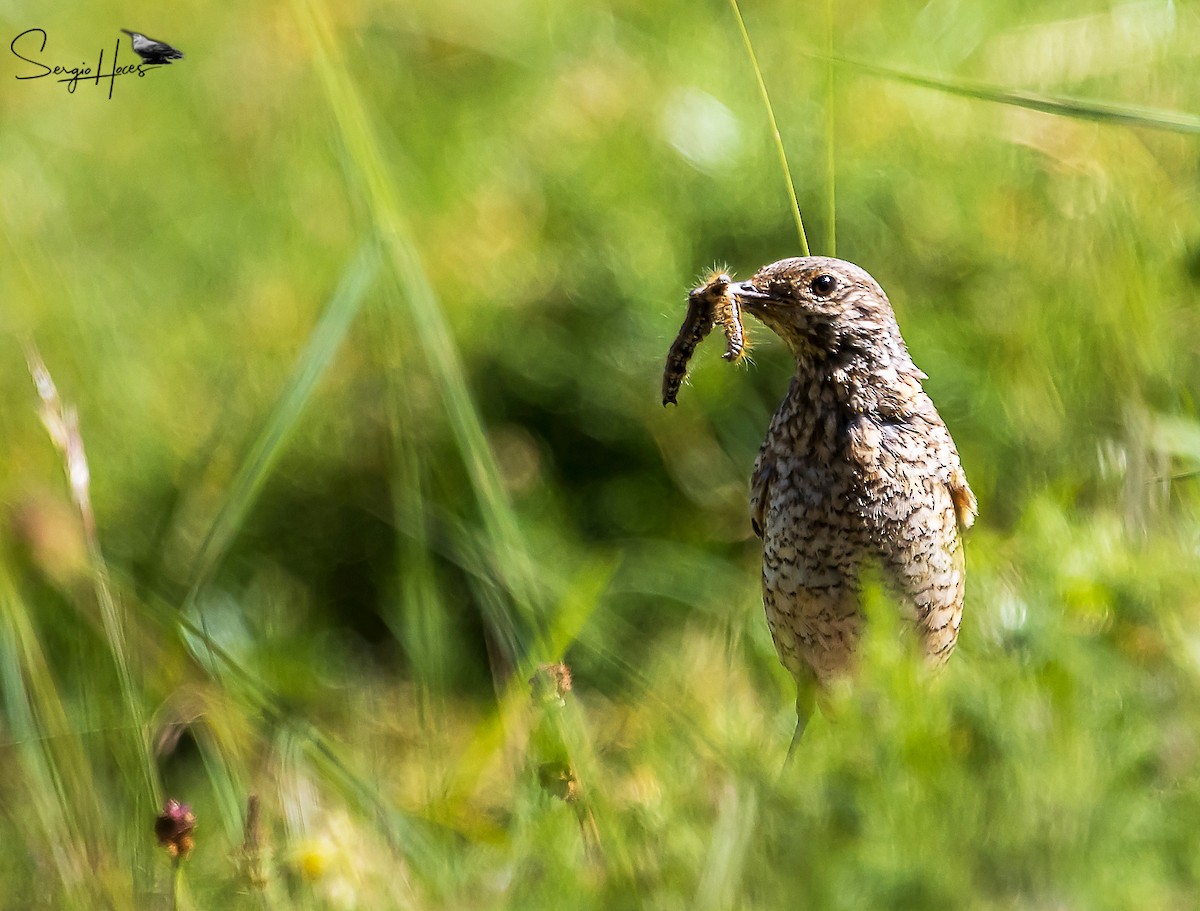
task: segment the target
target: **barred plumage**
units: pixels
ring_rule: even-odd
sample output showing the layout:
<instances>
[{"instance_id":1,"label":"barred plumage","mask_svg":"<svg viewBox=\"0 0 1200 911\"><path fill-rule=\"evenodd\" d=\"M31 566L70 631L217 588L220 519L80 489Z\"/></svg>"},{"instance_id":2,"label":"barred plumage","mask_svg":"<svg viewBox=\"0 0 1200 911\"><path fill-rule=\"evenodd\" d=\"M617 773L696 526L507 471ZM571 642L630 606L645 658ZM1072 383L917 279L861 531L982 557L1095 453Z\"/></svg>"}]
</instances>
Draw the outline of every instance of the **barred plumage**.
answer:
<instances>
[{"instance_id":1,"label":"barred plumage","mask_svg":"<svg viewBox=\"0 0 1200 911\"><path fill-rule=\"evenodd\" d=\"M851 669L861 630L859 575L867 563L878 563L898 593L932 663L946 661L957 639L963 607L964 568L959 530L972 524L977 507L950 434L920 383L926 376L912 363L886 295L870 275L851 263L824 257L791 258L764 267L748 281L729 286L740 305L780 336L796 359L796 374L772 421L753 470L750 499L752 524L764 543L762 583L766 615L780 659L798 681L798 740L817 690Z\"/></svg>"}]
</instances>

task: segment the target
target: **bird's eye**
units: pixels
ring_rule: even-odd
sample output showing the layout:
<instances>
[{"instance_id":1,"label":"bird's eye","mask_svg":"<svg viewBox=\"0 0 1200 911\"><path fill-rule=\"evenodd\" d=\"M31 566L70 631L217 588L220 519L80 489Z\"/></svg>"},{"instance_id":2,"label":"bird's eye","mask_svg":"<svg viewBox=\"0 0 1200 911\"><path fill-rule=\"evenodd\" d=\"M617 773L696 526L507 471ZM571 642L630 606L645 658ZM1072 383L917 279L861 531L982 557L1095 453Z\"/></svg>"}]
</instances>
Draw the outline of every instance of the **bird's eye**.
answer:
<instances>
[{"instance_id":1,"label":"bird's eye","mask_svg":"<svg viewBox=\"0 0 1200 911\"><path fill-rule=\"evenodd\" d=\"M817 296L824 297L831 295L837 286L837 281L835 277L828 273L821 273L811 280L810 287L811 291Z\"/></svg>"}]
</instances>

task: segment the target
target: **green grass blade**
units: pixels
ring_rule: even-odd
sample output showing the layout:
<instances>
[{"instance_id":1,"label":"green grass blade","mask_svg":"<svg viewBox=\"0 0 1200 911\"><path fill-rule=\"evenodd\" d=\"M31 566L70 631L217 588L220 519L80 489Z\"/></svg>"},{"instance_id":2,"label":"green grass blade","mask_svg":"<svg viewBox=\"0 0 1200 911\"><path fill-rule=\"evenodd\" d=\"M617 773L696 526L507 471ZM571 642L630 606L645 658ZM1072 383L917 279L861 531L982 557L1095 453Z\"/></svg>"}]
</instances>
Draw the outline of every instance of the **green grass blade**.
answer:
<instances>
[{"instance_id":1,"label":"green grass blade","mask_svg":"<svg viewBox=\"0 0 1200 911\"><path fill-rule=\"evenodd\" d=\"M387 168L376 130L359 91L348 74L327 9L319 0L297 0L297 16L312 52L355 179L383 245L384 252L407 312L395 317L415 339L439 391L477 502L492 552L492 570L513 601L514 611L493 619L497 639L510 644L508 660L514 667L529 667L533 643L541 639L533 570L466 380L464 366L445 319L441 303L425 271L410 224Z\"/></svg>"},{"instance_id":2,"label":"green grass blade","mask_svg":"<svg viewBox=\"0 0 1200 911\"><path fill-rule=\"evenodd\" d=\"M393 524L397 530L397 564L406 568L396 583L397 587L385 609L385 618L397 640L403 644L414 673L421 686L423 709L427 713L435 692L442 690L452 660L447 633L448 616L434 570L429 532L429 505L426 500L421 459L411 435L404 432L404 419L412 417L408 401L389 372L389 420L393 451L393 467L391 480Z\"/></svg>"},{"instance_id":3,"label":"green grass blade","mask_svg":"<svg viewBox=\"0 0 1200 911\"><path fill-rule=\"evenodd\" d=\"M826 0L826 52L830 58L826 66L825 105L825 127L824 134L826 149L826 191L827 255L836 257L836 117L835 94L835 66L833 62L834 28L834 13L833 0Z\"/></svg>"},{"instance_id":4,"label":"green grass blade","mask_svg":"<svg viewBox=\"0 0 1200 911\"><path fill-rule=\"evenodd\" d=\"M315 725L297 716L295 708L260 679L253 669L242 665L198 624L164 600L152 598L147 600L148 616L163 626L181 631L201 646L209 659L209 667L221 668L223 691L249 707L263 721L263 730L281 729L296 739L314 765L324 772L323 780L364 815L373 819L390 841L402 849L414 872L426 877L434 867L438 855L434 846L448 834L440 827L394 807L380 794L377 784L368 780L355 769L355 758L345 756L343 748Z\"/></svg>"},{"instance_id":5,"label":"green grass blade","mask_svg":"<svg viewBox=\"0 0 1200 911\"><path fill-rule=\"evenodd\" d=\"M723 785L718 812L694 905L699 910L733 907L739 894L748 849L760 817L758 810L758 795L753 788L732 778Z\"/></svg>"},{"instance_id":6,"label":"green grass blade","mask_svg":"<svg viewBox=\"0 0 1200 911\"><path fill-rule=\"evenodd\" d=\"M1188 134L1200 134L1200 115L1115 104L1066 96L1051 95L952 78L927 76L830 54L816 54L809 52L809 56L827 59L834 64L880 78L905 83L974 99L1023 108L1065 117Z\"/></svg>"},{"instance_id":7,"label":"green grass blade","mask_svg":"<svg viewBox=\"0 0 1200 911\"><path fill-rule=\"evenodd\" d=\"M810 252L792 176L773 108L751 40L740 10L737 0L730 0L731 5L756 81L769 121L776 149L785 180L786 189L794 217L802 255L809 256Z\"/></svg>"},{"instance_id":8,"label":"green grass blade","mask_svg":"<svg viewBox=\"0 0 1200 911\"><path fill-rule=\"evenodd\" d=\"M197 555L186 606L190 607L218 567L238 533L247 514L283 450L318 382L342 343L377 273L378 255L374 241L367 241L348 265L338 287L313 331L274 409L236 474L221 508Z\"/></svg>"},{"instance_id":9,"label":"green grass blade","mask_svg":"<svg viewBox=\"0 0 1200 911\"><path fill-rule=\"evenodd\" d=\"M17 779L26 798L21 802L25 812L14 815L13 822L26 841L26 852L43 862L43 875L52 868L59 882L41 882L37 894L69 901L69 907L86 907L96 897L89 887L89 853L96 854L96 836L103 813L99 803L96 778L78 737L74 735L27 605L19 596L5 568L0 565L0 703L5 739L0 754L12 760L6 766L6 777Z\"/></svg>"},{"instance_id":10,"label":"green grass blade","mask_svg":"<svg viewBox=\"0 0 1200 911\"><path fill-rule=\"evenodd\" d=\"M464 753L447 789L446 803L452 819L462 812L465 796L474 790L489 757L503 747L505 727L516 717L525 712L529 703L529 686L526 679L513 676L501 696L499 710L477 728L474 741ZM581 568L569 584L554 612L554 624L544 642L548 661L560 661L569 647L576 641L594 613L599 607L617 569L617 561L606 558L598 558ZM567 732L572 745L585 742L584 732L577 727Z\"/></svg>"},{"instance_id":11,"label":"green grass blade","mask_svg":"<svg viewBox=\"0 0 1200 911\"><path fill-rule=\"evenodd\" d=\"M79 517L88 558L89 576L100 612L102 628L117 674L129 732L132 736L121 751L122 762L142 779L140 788L135 790L138 811L148 812L151 804L157 805L161 797L156 768L152 759L142 703L142 686L134 678L134 659L129 645L130 618L112 593L108 569L100 543L91 498L91 475L77 409L62 401L51 374L32 341L26 341L26 361L40 402L39 414L53 445L62 457L68 487Z\"/></svg>"}]
</instances>

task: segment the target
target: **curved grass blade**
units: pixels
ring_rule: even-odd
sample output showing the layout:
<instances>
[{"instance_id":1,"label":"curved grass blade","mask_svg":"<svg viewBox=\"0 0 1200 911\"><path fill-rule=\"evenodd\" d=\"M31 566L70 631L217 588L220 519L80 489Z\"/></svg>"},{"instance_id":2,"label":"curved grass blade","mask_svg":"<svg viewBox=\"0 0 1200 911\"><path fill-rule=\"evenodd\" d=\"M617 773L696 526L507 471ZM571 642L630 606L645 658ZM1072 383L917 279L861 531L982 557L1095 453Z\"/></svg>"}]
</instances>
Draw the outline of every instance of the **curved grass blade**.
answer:
<instances>
[{"instance_id":1,"label":"curved grass blade","mask_svg":"<svg viewBox=\"0 0 1200 911\"><path fill-rule=\"evenodd\" d=\"M486 612L491 634L503 648L502 662L525 678L538 663L534 653L545 651L544 621L537 609L538 598L534 571L468 386L459 352L446 321L443 307L425 271L409 219L388 169L375 125L357 86L349 76L327 6L320 0L295 0L296 14L327 96L346 155L348 176L357 184L370 217L381 239L383 254L407 311L401 318L405 329L414 336L445 406L449 423L469 478L492 553L493 575L511 603Z\"/></svg>"},{"instance_id":2,"label":"curved grass blade","mask_svg":"<svg viewBox=\"0 0 1200 911\"><path fill-rule=\"evenodd\" d=\"M1100 101L1045 94L964 80L922 75L836 55L805 52L808 56L827 60L836 65L859 71L876 77L905 83L974 99L1024 108L1054 115L1121 125L1141 127L1185 134L1200 134L1200 115L1115 104Z\"/></svg>"},{"instance_id":3,"label":"curved grass blade","mask_svg":"<svg viewBox=\"0 0 1200 911\"><path fill-rule=\"evenodd\" d=\"M241 527L244 519L278 459L317 383L339 348L377 274L378 256L375 240L365 242L347 266L337 289L325 309L261 433L255 441L234 478L229 492L196 557L191 587L184 603L184 614L196 603L198 596L216 571Z\"/></svg>"},{"instance_id":4,"label":"curved grass blade","mask_svg":"<svg viewBox=\"0 0 1200 911\"><path fill-rule=\"evenodd\" d=\"M826 0L826 53L831 58L826 64L825 121L826 163L826 186L827 256L836 257L836 152L835 66L832 60L834 36L834 11L833 0Z\"/></svg>"},{"instance_id":5,"label":"curved grass blade","mask_svg":"<svg viewBox=\"0 0 1200 911\"><path fill-rule=\"evenodd\" d=\"M5 758L6 777L22 790L21 812L11 815L16 830L26 841L24 849L30 857L41 857L39 895L49 901L58 900L66 908L83 908L95 905L100 897L91 859L101 855L96 822L104 818L99 780L85 749L73 729L35 627L29 605L20 598L5 565L0 562L0 717L5 737L0 752ZM6 879L6 889L13 889L12 879Z\"/></svg>"},{"instance_id":6,"label":"curved grass blade","mask_svg":"<svg viewBox=\"0 0 1200 911\"><path fill-rule=\"evenodd\" d=\"M76 408L68 405L61 399L51 375L32 341L27 341L25 347L28 368L40 401L39 414L52 443L63 459L64 470L73 501L80 518L87 551L92 585L100 612L103 630L117 673L126 715L133 734L128 761L135 764L142 779L142 787L136 792L144 810L148 802L158 803L161 796L160 785L150 749L139 681L135 679L134 660L129 646L130 618L114 596L109 581L109 572L100 543L91 497L91 474Z\"/></svg>"},{"instance_id":7,"label":"curved grass blade","mask_svg":"<svg viewBox=\"0 0 1200 911\"><path fill-rule=\"evenodd\" d=\"M786 188L797 228L802 256L809 256L810 252L792 176L773 108L752 43L739 8L737 0L730 0L731 5L767 114L781 166L784 173Z\"/></svg>"},{"instance_id":8,"label":"curved grass blade","mask_svg":"<svg viewBox=\"0 0 1200 911\"><path fill-rule=\"evenodd\" d=\"M301 743L308 758L323 771L323 780L360 812L374 817L379 828L393 845L401 849L414 871L424 876L432 876L444 851L444 842L454 834L446 827L395 807L380 791L377 782L371 781L355 769L353 759L347 757L344 748L314 724L299 716L288 702L226 650L198 623L165 600L153 594L145 601L147 618L194 640L193 650L203 649L209 659L206 666L211 669L219 666L225 692L233 694L261 717L263 728L287 731Z\"/></svg>"}]
</instances>

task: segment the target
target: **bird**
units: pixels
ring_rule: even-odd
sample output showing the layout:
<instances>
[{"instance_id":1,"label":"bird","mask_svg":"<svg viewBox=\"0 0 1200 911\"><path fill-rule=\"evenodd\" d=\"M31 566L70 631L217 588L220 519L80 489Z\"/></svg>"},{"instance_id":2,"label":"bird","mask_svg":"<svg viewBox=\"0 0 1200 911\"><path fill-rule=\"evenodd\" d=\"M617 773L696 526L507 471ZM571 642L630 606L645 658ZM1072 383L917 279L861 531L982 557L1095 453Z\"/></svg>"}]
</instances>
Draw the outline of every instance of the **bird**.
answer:
<instances>
[{"instance_id":1,"label":"bird","mask_svg":"<svg viewBox=\"0 0 1200 911\"><path fill-rule=\"evenodd\" d=\"M762 590L765 613L779 659L797 682L797 724L788 753L789 763L822 691L853 671L863 626L860 579L865 567L876 565L901 602L901 612L912 622L928 663L941 666L956 645L962 616L965 576L961 531L972 526L978 509L950 433L921 384L927 377L912 361L886 294L872 276L855 264L830 257L807 256L784 259L763 267L748 280L728 286L738 305L779 336L795 358L795 375L772 419L752 470L749 501L752 529L762 540Z\"/></svg>"},{"instance_id":2,"label":"bird","mask_svg":"<svg viewBox=\"0 0 1200 911\"><path fill-rule=\"evenodd\" d=\"M122 32L130 36L133 50L145 63L157 65L170 65L172 60L184 59L184 54L169 44L149 38L143 34L126 29L121 29Z\"/></svg>"}]
</instances>

